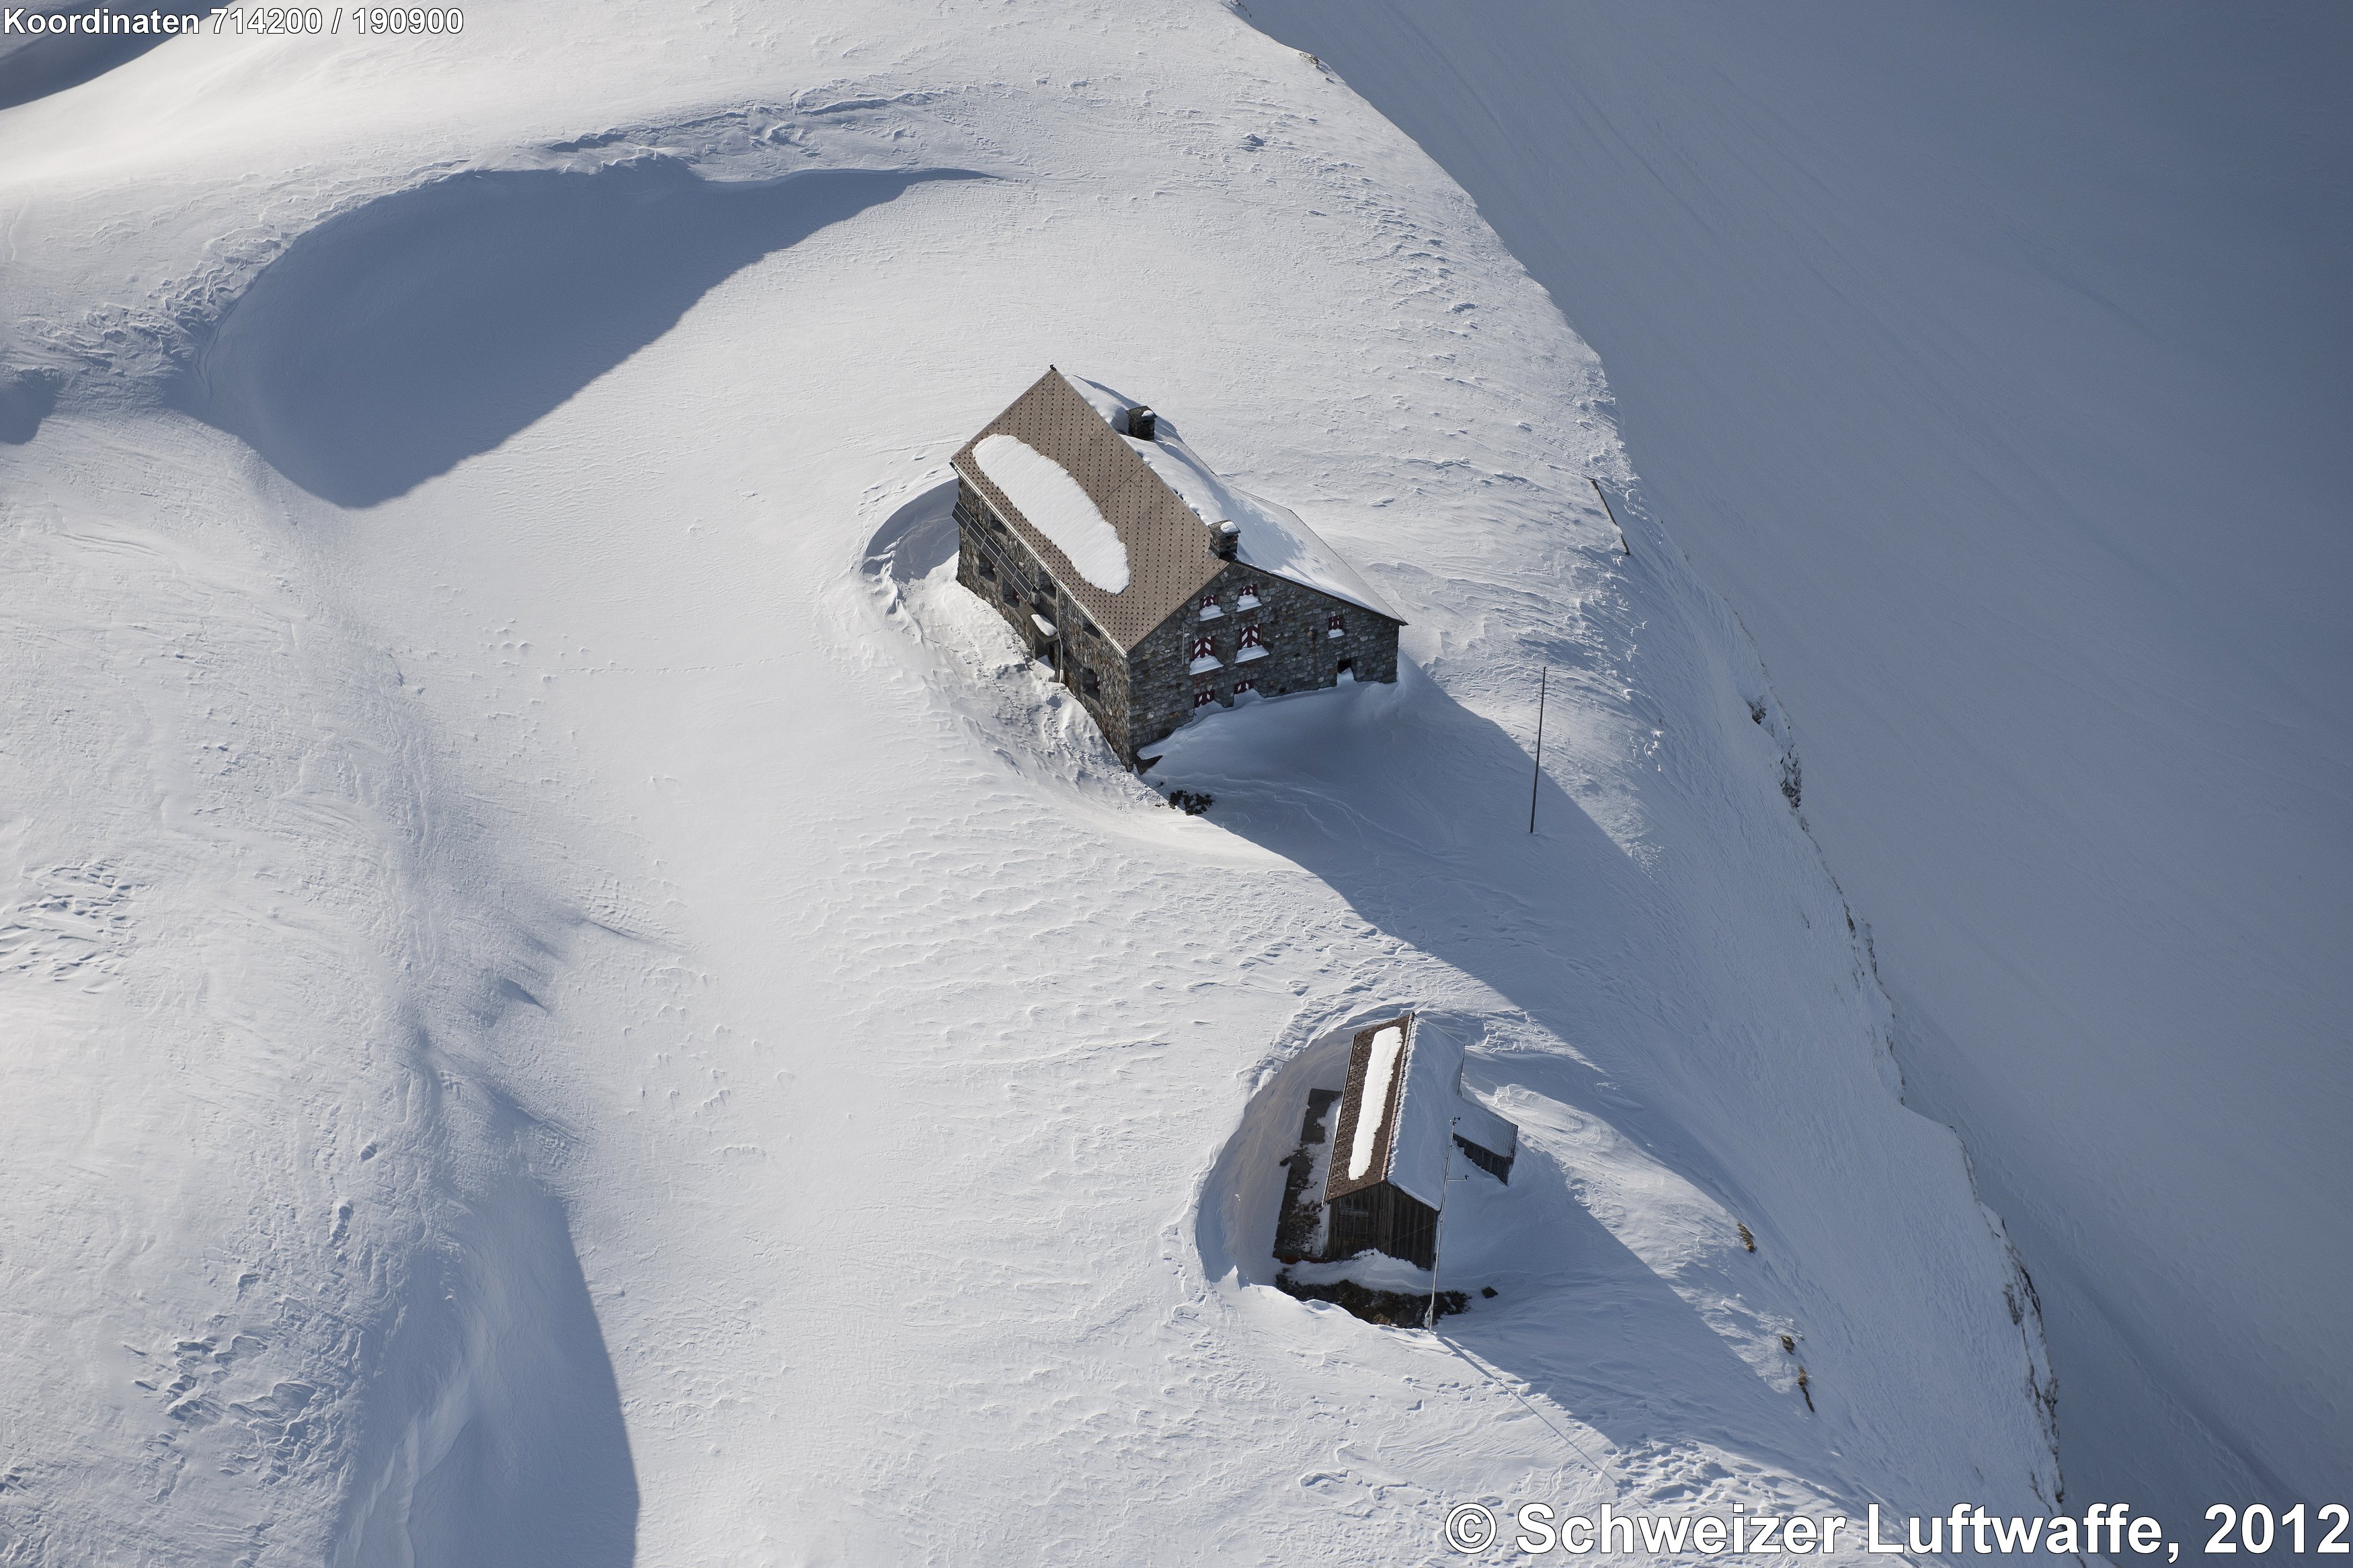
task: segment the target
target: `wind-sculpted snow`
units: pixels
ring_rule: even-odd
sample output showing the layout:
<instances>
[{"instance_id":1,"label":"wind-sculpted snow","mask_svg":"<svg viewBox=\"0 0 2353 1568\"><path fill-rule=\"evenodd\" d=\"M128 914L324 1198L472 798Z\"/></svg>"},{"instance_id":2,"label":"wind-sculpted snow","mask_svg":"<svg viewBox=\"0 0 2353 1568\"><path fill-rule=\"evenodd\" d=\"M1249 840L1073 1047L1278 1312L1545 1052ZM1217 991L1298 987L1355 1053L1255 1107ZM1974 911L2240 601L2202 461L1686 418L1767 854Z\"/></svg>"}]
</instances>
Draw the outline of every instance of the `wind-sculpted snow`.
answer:
<instances>
[{"instance_id":1,"label":"wind-sculpted snow","mask_svg":"<svg viewBox=\"0 0 2353 1568\"><path fill-rule=\"evenodd\" d=\"M53 373L26 371L0 374L0 444L23 445L34 438L41 423L54 408L60 377Z\"/></svg>"},{"instance_id":2,"label":"wind-sculpted snow","mask_svg":"<svg viewBox=\"0 0 2353 1568\"><path fill-rule=\"evenodd\" d=\"M0 979L16 1127L0 1147L0 1267L21 1333L8 1353L0 1543L27 1563L100 1561L125 1540L148 1542L151 1562L221 1563L253 1546L287 1561L580 1564L629 1561L637 1489L612 1373L550 1171L547 1129L498 1085L497 1058L561 970L551 947L566 923L525 881L495 894L480 825L435 784L405 678L318 595L288 587L231 512L201 500L140 521L112 468L74 431L53 437L71 480L17 470L5 547L10 624L39 654L13 659L0 724L12 736L56 731L34 766L19 747L0 754L7 798L45 804L15 822L0 868ZM216 495L221 453L150 430L150 448ZM94 1411L124 1447L102 1458L65 1440L75 1411Z\"/></svg>"},{"instance_id":3,"label":"wind-sculpted snow","mask_svg":"<svg viewBox=\"0 0 2353 1568\"><path fill-rule=\"evenodd\" d=\"M1431 163L1317 65L1212 4L601 12L513 0L451 38L188 41L0 117L9 364L63 376L31 442L0 447L7 780L0 1050L32 1104L1 1153L0 1557L78 1565L131 1540L154 1563L1390 1563L1427 1554L1450 1501L1475 1498L1779 1509L1871 1500L2031 1511L2055 1489L2039 1337L1952 1135L1900 1105L1869 955L1785 796L1788 726L1736 624L1638 502L1627 555L1588 479L1632 488L1599 363ZM954 575L948 457L1048 363L1090 366L1166 412L1238 485L1293 505L1409 624L1401 681L1258 704L1190 726L1146 783ZM1452 1211L1446 1264L1493 1286L1442 1339L1378 1328L1273 1289L1259 1240L1274 1089L1337 1027L1409 1004L1472 1042L1469 1086L1524 1130L1514 1178ZM1551 666L1546 768L1526 832L1537 677ZM1218 797L1194 818L1154 791L1183 780Z\"/></svg>"},{"instance_id":4,"label":"wind-sculpted snow","mask_svg":"<svg viewBox=\"0 0 2353 1568\"><path fill-rule=\"evenodd\" d=\"M0 111L66 90L92 79L171 40L173 36L161 33L59 33L0 37ZM84 0L75 5L33 5L30 12L63 17L79 17L104 9L122 14L128 6L100 5L97 0Z\"/></svg>"},{"instance_id":5,"label":"wind-sculpted snow","mask_svg":"<svg viewBox=\"0 0 2353 1568\"><path fill-rule=\"evenodd\" d=\"M2351 12L2328 3L2276 6L2257 28L2225 12L2000 3L1949 9L1757 7L1687 26L1672 9L1502 2L1440 11L1406 0L1250 0L1258 25L1323 57L1451 172L1609 363L1649 497L1756 635L1805 739L1804 805L1895 994L1912 1103L1957 1125L2033 1273L2053 1336L2070 1494L2161 1509L2185 1544L2214 1500L2322 1503L2353 1461L2353 1365L2338 1320L2353 1278L2347 1013L2353 1010L2353 735L2343 676L2353 664L2345 497L2353 488L2353 251Z\"/></svg>"},{"instance_id":6,"label":"wind-sculpted snow","mask_svg":"<svg viewBox=\"0 0 2353 1568\"><path fill-rule=\"evenodd\" d=\"M709 182L668 158L610 164L589 174L541 170L467 172L378 199L302 235L237 299L174 392L178 405L248 443L299 486L341 506L373 506L503 442L669 329L705 291L742 268L941 173L821 169L760 182Z\"/></svg>"},{"instance_id":7,"label":"wind-sculpted snow","mask_svg":"<svg viewBox=\"0 0 2353 1568\"><path fill-rule=\"evenodd\" d=\"M378 1358L364 1369L369 1398L336 1537L353 1564L448 1563L454 1568L621 1568L634 1561L638 1491L612 1369L560 1202L525 1175L503 1174L470 1194L463 1217L408 1261L398 1313L383 1326Z\"/></svg>"}]
</instances>

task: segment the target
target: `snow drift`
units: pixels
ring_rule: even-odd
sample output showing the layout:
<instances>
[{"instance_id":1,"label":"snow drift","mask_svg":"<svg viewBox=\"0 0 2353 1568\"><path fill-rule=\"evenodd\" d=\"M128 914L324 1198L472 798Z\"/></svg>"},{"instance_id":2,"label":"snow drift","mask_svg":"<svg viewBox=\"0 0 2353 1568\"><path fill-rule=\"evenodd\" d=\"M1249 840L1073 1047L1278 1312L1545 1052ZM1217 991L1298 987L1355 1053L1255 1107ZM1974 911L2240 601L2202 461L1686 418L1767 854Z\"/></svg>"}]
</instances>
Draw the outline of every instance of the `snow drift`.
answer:
<instances>
[{"instance_id":1,"label":"snow drift","mask_svg":"<svg viewBox=\"0 0 2353 1568\"><path fill-rule=\"evenodd\" d=\"M1811 5L1716 13L1700 28L1662 9L1250 0L1260 25L1324 58L1451 172L1608 363L1647 498L1754 632L1803 746L1803 810L1871 934L1896 1008L1911 1103L1956 1124L2033 1271L2054 1338L2070 1494L2161 1509L2185 1542L2212 1500L2322 1503L2353 1460L2353 1363L2336 1318L2353 1279L2345 1017L2353 1008L2353 858L2348 494L2353 121L2342 89L2353 33L2342 7L2291 5L2264 16L2011 3L1929 10Z\"/></svg>"},{"instance_id":2,"label":"snow drift","mask_svg":"<svg viewBox=\"0 0 2353 1568\"><path fill-rule=\"evenodd\" d=\"M809 170L768 181L710 183L673 159L656 157L581 171L471 170L376 199L305 232L239 293L174 387L175 404L252 447L290 479L324 500L353 508L376 504L503 442L669 329L707 289L739 269L937 174L923 171Z\"/></svg>"},{"instance_id":3,"label":"snow drift","mask_svg":"<svg viewBox=\"0 0 2353 1568\"><path fill-rule=\"evenodd\" d=\"M1425 1552L1451 1500L1476 1499L2035 1510L2056 1491L2042 1347L2000 1226L1978 1204L1955 1138L1897 1102L1889 1012L1841 897L1783 795L1789 726L1736 622L1638 505L1627 555L1588 479L1632 489L1599 363L1442 173L1315 63L1211 5L605 13L517 2L470 12L463 38L187 39L0 116L0 195L12 215L4 369L54 384L55 406L0 458L7 673L9 921L53 958L0 974L9 1069L37 1101L4 1173L0 1531L17 1560L76 1563L127 1539L156 1562L986 1560L1356 1562ZM1210 816L1184 817L1124 769L946 563L946 456L1043 363L1089 364L1176 407L1237 485L1282 498L1411 621L1401 681L1249 706L1187 731L1154 774L1215 793ZM1335 1026L1405 1000L1477 1041L1470 1085L1524 1130L1521 1167L1451 1221L1449 1247L1500 1284L1448 1339L1385 1331L1262 1287L1225 1215L1268 1085ZM1553 689L1537 835L1525 831L1537 672Z\"/></svg>"}]
</instances>

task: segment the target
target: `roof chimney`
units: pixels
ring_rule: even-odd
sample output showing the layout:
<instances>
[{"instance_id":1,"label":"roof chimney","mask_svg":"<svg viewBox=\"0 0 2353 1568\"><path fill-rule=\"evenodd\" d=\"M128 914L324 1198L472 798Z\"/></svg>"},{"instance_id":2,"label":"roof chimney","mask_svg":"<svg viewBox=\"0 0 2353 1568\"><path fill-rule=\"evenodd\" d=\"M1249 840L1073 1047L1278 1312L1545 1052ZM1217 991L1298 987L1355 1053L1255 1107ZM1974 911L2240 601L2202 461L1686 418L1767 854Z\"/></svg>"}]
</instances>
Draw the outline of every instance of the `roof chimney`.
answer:
<instances>
[{"instance_id":1,"label":"roof chimney","mask_svg":"<svg viewBox=\"0 0 2353 1568\"><path fill-rule=\"evenodd\" d=\"M1213 531L1212 553L1222 559L1231 561L1237 559L1240 532L1238 525L1229 520L1215 525Z\"/></svg>"},{"instance_id":2,"label":"roof chimney","mask_svg":"<svg viewBox=\"0 0 2353 1568\"><path fill-rule=\"evenodd\" d=\"M1149 406L1136 405L1127 411L1127 433L1134 438L1145 441L1156 441L1156 415Z\"/></svg>"}]
</instances>

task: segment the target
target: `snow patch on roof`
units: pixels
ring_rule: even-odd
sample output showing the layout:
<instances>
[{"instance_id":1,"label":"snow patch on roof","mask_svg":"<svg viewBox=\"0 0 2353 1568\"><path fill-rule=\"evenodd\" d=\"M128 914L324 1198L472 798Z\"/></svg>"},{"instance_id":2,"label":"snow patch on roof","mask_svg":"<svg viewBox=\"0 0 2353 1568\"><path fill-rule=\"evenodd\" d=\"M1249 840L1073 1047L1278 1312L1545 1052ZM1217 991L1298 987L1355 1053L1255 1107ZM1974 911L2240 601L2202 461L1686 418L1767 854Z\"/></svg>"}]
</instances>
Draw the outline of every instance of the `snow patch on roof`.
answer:
<instances>
[{"instance_id":1,"label":"snow patch on roof","mask_svg":"<svg viewBox=\"0 0 2353 1568\"><path fill-rule=\"evenodd\" d=\"M1228 484L1184 442L1164 417L1157 440L1144 441L1126 435L1125 411L1137 404L1103 384L1063 372L1063 377L1206 525L1232 521L1239 527L1240 562L1402 622L1404 617L1372 588L1345 560L1291 510Z\"/></svg>"},{"instance_id":2,"label":"snow patch on roof","mask_svg":"<svg viewBox=\"0 0 2353 1568\"><path fill-rule=\"evenodd\" d=\"M1063 378L1094 410L1114 432L1125 435L1125 411L1137 405L1134 400L1126 398L1103 384L1062 371Z\"/></svg>"},{"instance_id":3,"label":"snow patch on roof","mask_svg":"<svg viewBox=\"0 0 2353 1568\"><path fill-rule=\"evenodd\" d=\"M1512 1123L1470 1099L1461 1087L1464 1053L1461 1044L1441 1033L1419 1026L1418 1019L1412 1028L1409 1051L1402 1071L1395 1130L1392 1135L1387 1180L1393 1185L1434 1208L1442 1207L1448 1167L1469 1168L1451 1154L1455 1134L1505 1158L1516 1154L1516 1130Z\"/></svg>"},{"instance_id":4,"label":"snow patch on roof","mask_svg":"<svg viewBox=\"0 0 2353 1568\"><path fill-rule=\"evenodd\" d=\"M973 449L973 458L1029 524L1058 547L1087 582L1106 593L1122 594L1130 583L1128 551L1116 531L1072 476L1059 464L1016 437L997 434L979 441Z\"/></svg>"},{"instance_id":5,"label":"snow patch on roof","mask_svg":"<svg viewBox=\"0 0 2353 1568\"><path fill-rule=\"evenodd\" d=\"M1348 1180L1361 1180L1370 1169L1404 1041L1403 1030L1395 1025L1378 1031L1374 1039L1350 1152Z\"/></svg>"},{"instance_id":6,"label":"snow patch on roof","mask_svg":"<svg viewBox=\"0 0 2353 1568\"><path fill-rule=\"evenodd\" d=\"M1228 485L1227 493L1241 503L1229 517L1240 527L1239 558L1243 563L1315 589L1402 623L1405 618L1290 509Z\"/></svg>"},{"instance_id":7,"label":"snow patch on roof","mask_svg":"<svg viewBox=\"0 0 2353 1568\"><path fill-rule=\"evenodd\" d=\"M1460 1121L1453 1131L1463 1140L1499 1157L1515 1159L1517 1152L1517 1131L1514 1124L1473 1099L1459 1083L1460 1070L1458 1066L1455 1112Z\"/></svg>"}]
</instances>

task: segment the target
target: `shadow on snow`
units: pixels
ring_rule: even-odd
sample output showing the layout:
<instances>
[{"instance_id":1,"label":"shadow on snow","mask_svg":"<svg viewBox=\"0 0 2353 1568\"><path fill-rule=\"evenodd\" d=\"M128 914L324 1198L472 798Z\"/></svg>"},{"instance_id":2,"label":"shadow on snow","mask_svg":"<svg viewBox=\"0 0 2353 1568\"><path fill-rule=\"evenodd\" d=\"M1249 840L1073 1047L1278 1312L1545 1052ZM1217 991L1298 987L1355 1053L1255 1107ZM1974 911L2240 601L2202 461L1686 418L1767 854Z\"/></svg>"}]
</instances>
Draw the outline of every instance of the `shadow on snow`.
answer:
<instances>
[{"instance_id":1,"label":"shadow on snow","mask_svg":"<svg viewBox=\"0 0 2353 1568\"><path fill-rule=\"evenodd\" d=\"M1703 1026L1671 992L1656 956L1687 942L1683 914L1548 773L1537 784L1538 833L1527 832L1532 760L1521 741L1461 705L1406 660L1397 687L1348 687L1214 716L1177 732L1152 778L1213 794L1212 822L1293 862L1335 890L1368 924L1486 986L1549 1036L1577 1045L1609 1040L1608 1064L1675 1059L1671 1043ZM1442 1336L1530 1384L1622 1447L1680 1429L1720 1440L1731 1426L1754 1434L1781 1430L1790 1411L1688 1300L1570 1195L1566 1173L1527 1141L1509 1189L1475 1178L1472 1202L1498 1234L1447 1248L1445 1284L1470 1289L1493 1281L1504 1293L1444 1323ZM1494 1078L1608 1123L1659 1164L1722 1201L1737 1187L1708 1152L1631 1096L1620 1074L1558 1050L1505 1047L1473 1055L1469 1078ZM1243 1198L1296 1138L1304 1080L1285 1089L1280 1075L1252 1102L1270 1128L1237 1133L1202 1194L1198 1243L1213 1279L1231 1267L1259 1284L1252 1264L1271 1237L1275 1202ZM1434 1006L1433 1021L1447 1022L1445 1004L1400 994L1380 1005ZM1665 1365L1713 1369L1701 1376L1660 1377ZM1455 1032L1481 1034L1482 1019L1453 1016Z\"/></svg>"},{"instance_id":2,"label":"shadow on snow","mask_svg":"<svg viewBox=\"0 0 2353 1568\"><path fill-rule=\"evenodd\" d=\"M958 171L811 170L761 182L708 182L673 160L649 157L591 172L469 171L375 200L306 232L251 281L171 386L172 404L245 442L301 489L343 507L367 507L395 497L507 440L671 328L705 292L744 267L931 179L979 177Z\"/></svg>"},{"instance_id":3,"label":"shadow on snow","mask_svg":"<svg viewBox=\"0 0 2353 1568\"><path fill-rule=\"evenodd\" d=\"M13 43L0 43L0 111L33 101L94 79L172 38L173 34L74 34L33 35ZM76 4L30 6L32 14L62 16L89 15L100 9L99 0L82 0Z\"/></svg>"},{"instance_id":4,"label":"shadow on snow","mask_svg":"<svg viewBox=\"0 0 2353 1568\"><path fill-rule=\"evenodd\" d=\"M353 1568L401 1568L423 1563L448 1568L628 1568L635 1559L639 1493L617 1380L562 1202L524 1172L508 1168L469 1188L438 1243L410 1255L397 1286L397 1306L370 1335L367 1416L340 1527L336 1563ZM496 1090L486 1092L491 1126L505 1141L518 1139L530 1120Z\"/></svg>"},{"instance_id":5,"label":"shadow on snow","mask_svg":"<svg viewBox=\"0 0 2353 1568\"><path fill-rule=\"evenodd\" d=\"M1701 1027L1662 987L1655 955L1683 940L1682 913L1549 773L1538 784L1538 833L1526 832L1532 763L1526 749L1498 725L1461 707L1408 660L1397 686L1355 686L1250 705L1179 730L1149 779L1213 794L1212 822L1295 863L1340 893L1366 922L1485 984L1558 1040L1615 1042L1609 1058L1671 1058L1667 1038ZM1456 1195L1470 1210L1442 1264L1450 1286L1496 1285L1502 1293L1446 1321L1442 1337L1527 1383L1622 1448L1676 1429L1719 1439L1732 1427L1754 1435L1782 1430L1793 1409L1670 1282L1572 1196L1567 1173L1534 1141L1523 1141L1520 1166L1508 1188L1476 1176ZM1207 1274L1271 1286L1282 1160L1296 1145L1307 1088L1345 1077L1345 1030L1297 1052L1253 1098L1203 1187L1196 1238ZM1704 1148L1657 1117L1613 1074L1561 1050L1507 1047L1473 1056L1469 1069L1607 1122L1651 1159L1720 1199L1736 1186ZM903 586L954 556L951 481L930 488L896 509L868 542L866 570ZM1373 1007L1419 1004L1429 1025L1470 1038L1488 1021L1428 999L1398 994Z\"/></svg>"}]
</instances>

